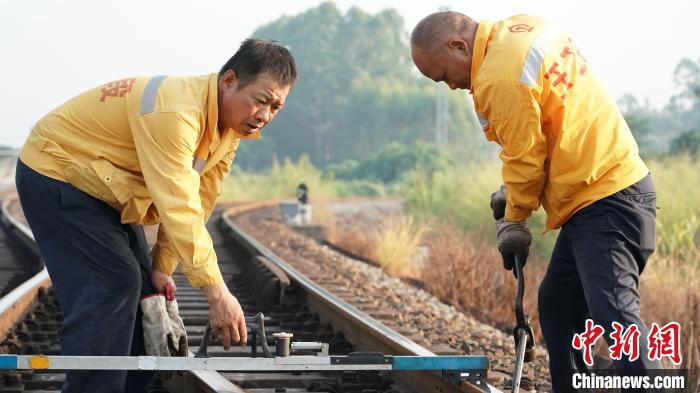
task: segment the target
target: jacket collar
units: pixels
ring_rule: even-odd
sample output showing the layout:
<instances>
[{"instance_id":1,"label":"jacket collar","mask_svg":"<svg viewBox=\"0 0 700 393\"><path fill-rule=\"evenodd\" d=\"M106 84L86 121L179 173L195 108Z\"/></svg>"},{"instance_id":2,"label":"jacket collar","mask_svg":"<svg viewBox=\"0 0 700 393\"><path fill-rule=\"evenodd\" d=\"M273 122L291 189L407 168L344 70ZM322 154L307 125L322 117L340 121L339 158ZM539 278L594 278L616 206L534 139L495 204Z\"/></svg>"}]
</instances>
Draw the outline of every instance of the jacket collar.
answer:
<instances>
[{"instance_id":1,"label":"jacket collar","mask_svg":"<svg viewBox=\"0 0 700 393\"><path fill-rule=\"evenodd\" d=\"M479 24L475 37L472 59L471 72L470 78L471 84L471 91L473 92L477 76L486 54L487 45L494 25L494 22L483 20Z\"/></svg>"}]
</instances>

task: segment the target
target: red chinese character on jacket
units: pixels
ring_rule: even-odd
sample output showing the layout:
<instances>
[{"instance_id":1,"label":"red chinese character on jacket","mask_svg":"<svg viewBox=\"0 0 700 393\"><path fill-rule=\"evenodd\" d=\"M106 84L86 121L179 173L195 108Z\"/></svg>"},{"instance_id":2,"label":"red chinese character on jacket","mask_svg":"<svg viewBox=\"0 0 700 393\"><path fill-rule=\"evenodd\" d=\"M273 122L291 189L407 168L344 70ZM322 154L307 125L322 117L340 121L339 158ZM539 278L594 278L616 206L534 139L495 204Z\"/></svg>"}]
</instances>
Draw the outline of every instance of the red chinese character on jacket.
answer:
<instances>
[{"instance_id":1,"label":"red chinese character on jacket","mask_svg":"<svg viewBox=\"0 0 700 393\"><path fill-rule=\"evenodd\" d=\"M100 102L105 102L106 97L122 97L126 94L130 92L135 82L135 79L126 79L112 82L104 85L102 89L100 90L102 94L100 98Z\"/></svg>"},{"instance_id":2,"label":"red chinese character on jacket","mask_svg":"<svg viewBox=\"0 0 700 393\"><path fill-rule=\"evenodd\" d=\"M589 366L593 366L592 348L600 337L604 332L604 327L597 325L590 319L586 319L586 330L580 334L576 334L573 336L572 345L574 349L580 350L584 350L583 358L584 356L584 362Z\"/></svg>"},{"instance_id":3,"label":"red chinese character on jacket","mask_svg":"<svg viewBox=\"0 0 700 393\"><path fill-rule=\"evenodd\" d=\"M652 323L648 339L649 352L648 356L650 360L659 360L666 355L675 365L679 365L682 361L682 357L680 348L681 332L680 324L676 322L671 322L660 328L658 324Z\"/></svg>"},{"instance_id":4,"label":"red chinese character on jacket","mask_svg":"<svg viewBox=\"0 0 700 393\"><path fill-rule=\"evenodd\" d=\"M578 48L573 47L573 43L570 38L569 40L572 45L572 47L566 46L560 54L560 57L566 59L568 55L572 55L575 60L581 64L579 71L580 76L586 73L588 66L586 60L580 52Z\"/></svg>"},{"instance_id":5,"label":"red chinese character on jacket","mask_svg":"<svg viewBox=\"0 0 700 393\"><path fill-rule=\"evenodd\" d=\"M613 321L612 325L614 330L610 336L614 342L609 348L610 356L612 360L620 360L623 354L629 355L629 361L632 362L638 359L639 355L639 342L640 332L638 327L634 324L630 325L625 331L624 327L619 323Z\"/></svg>"}]
</instances>

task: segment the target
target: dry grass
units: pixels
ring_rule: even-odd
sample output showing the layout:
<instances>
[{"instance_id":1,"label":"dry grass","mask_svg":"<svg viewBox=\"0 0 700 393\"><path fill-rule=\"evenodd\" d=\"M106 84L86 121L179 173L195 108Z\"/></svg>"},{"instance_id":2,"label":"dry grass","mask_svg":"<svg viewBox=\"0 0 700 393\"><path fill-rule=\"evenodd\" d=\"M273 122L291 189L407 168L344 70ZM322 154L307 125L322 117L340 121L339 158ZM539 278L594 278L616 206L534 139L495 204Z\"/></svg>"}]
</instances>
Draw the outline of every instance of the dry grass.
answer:
<instances>
[{"instance_id":1,"label":"dry grass","mask_svg":"<svg viewBox=\"0 0 700 393\"><path fill-rule=\"evenodd\" d=\"M511 273L503 270L500 254L484 240L473 235L462 236L456 228L442 227L434 232L429 242L430 253L420 277L426 284L429 291L445 302L453 305L468 315L506 331L512 329L514 318L513 302L516 283ZM697 381L698 367L700 360L700 294L696 291L699 272L676 259L654 255L649 262L645 271L642 275L640 287L643 319L649 325L653 322L663 325L674 320L682 325L682 334L683 368L693 369ZM546 270L546 263L528 263L526 271L525 311L529 314L539 342L542 343L537 310L537 294L539 285ZM664 367L673 367L669 362L664 362Z\"/></svg>"},{"instance_id":2,"label":"dry grass","mask_svg":"<svg viewBox=\"0 0 700 393\"><path fill-rule=\"evenodd\" d=\"M414 233L418 231L423 239L422 244L428 246L429 252L425 260L413 274L426 284L426 289L444 302L475 318L510 333L514 323L514 301L516 282L512 274L502 268L502 260L496 248L484 238L473 233L465 235L457 228L447 225L438 226L432 223L430 232L417 228L411 219L399 220L395 217L386 221L377 231L354 229L337 232L333 244L372 261L379 260L378 250L383 249L385 260L394 261L384 265L390 275L405 276L407 270L417 269L415 265L409 262L419 243ZM700 361L700 295L696 290L700 272L693 265L674 257L664 257L654 254L641 278L642 315L647 324L654 322L662 325L672 321L680 322L682 329L683 368L693 369L693 373L697 374ZM525 311L529 314L538 342L542 343L537 310L537 292L547 265L541 261L534 261L527 264L526 275ZM665 361L666 368L673 366Z\"/></svg>"},{"instance_id":3,"label":"dry grass","mask_svg":"<svg viewBox=\"0 0 700 393\"><path fill-rule=\"evenodd\" d=\"M510 273L503 270L500 254L485 241L472 235L460 236L457 230L448 227L437 230L429 243L430 253L421 275L430 290L444 301L454 305L476 318L500 327L509 326L512 322L513 308L512 301L515 289L515 281ZM684 359L697 365L700 360L698 345L700 341L700 294L696 291L699 274L696 270L679 271L678 263L672 259L654 256L648 264L641 281L642 309L645 321L663 324L673 321L679 322L683 328ZM527 277L525 307L536 321L537 289L545 271L545 265L530 263L527 267ZM691 355L691 342L695 347L695 354Z\"/></svg>"},{"instance_id":4,"label":"dry grass","mask_svg":"<svg viewBox=\"0 0 700 393\"><path fill-rule=\"evenodd\" d=\"M377 243L377 235L376 230L363 230L355 228L347 230L337 230L332 237L329 237L329 242L338 247L362 258L378 266L376 253Z\"/></svg>"},{"instance_id":5,"label":"dry grass","mask_svg":"<svg viewBox=\"0 0 700 393\"><path fill-rule=\"evenodd\" d=\"M515 290L517 283L512 273L503 269L501 257L497 250L485 240L474 235L461 236L459 231L452 227L441 227L428 242L430 252L420 276L429 291L445 302L454 306L466 314L506 331L511 331L515 322L514 309ZM526 289L524 303L526 312L529 316L539 337L539 326L537 318L537 292L538 284L544 274L541 264L531 264L526 265Z\"/></svg>"},{"instance_id":6,"label":"dry grass","mask_svg":"<svg viewBox=\"0 0 700 393\"><path fill-rule=\"evenodd\" d=\"M416 272L416 265L419 261L416 260L416 256L419 255L419 247L427 231L427 227L417 225L414 221L412 217L406 216L398 218L389 218L382 223L377 233L375 253L377 261L384 271L393 276L400 277L413 277Z\"/></svg>"},{"instance_id":7,"label":"dry grass","mask_svg":"<svg viewBox=\"0 0 700 393\"><path fill-rule=\"evenodd\" d=\"M337 231L337 227L335 218L330 201L324 198L318 198L313 200L311 205L312 209L312 224L324 227L326 232L326 238L334 238Z\"/></svg>"},{"instance_id":8,"label":"dry grass","mask_svg":"<svg viewBox=\"0 0 700 393\"><path fill-rule=\"evenodd\" d=\"M643 319L649 324L656 322L661 326L669 322L678 322L681 326L681 346L683 358L681 367L691 369L695 377L690 380L699 381L700 374L697 366L700 361L700 295L697 291L698 281L700 273L697 268L693 269L675 258L655 256L654 255L648 263L641 280L640 287ZM672 367L671 362L665 362L664 367Z\"/></svg>"},{"instance_id":9,"label":"dry grass","mask_svg":"<svg viewBox=\"0 0 700 393\"><path fill-rule=\"evenodd\" d=\"M392 217L383 220L381 226L370 230L353 228L337 231L331 242L341 248L384 267L388 274L399 277L410 276L424 282L426 289L445 303L453 305L465 314L509 332L514 325L514 305L516 282L513 273L503 270L500 253L484 239L472 235L462 236L459 230L451 226L429 225L435 229L428 231L426 226L417 228L412 219ZM537 289L545 270L541 264L528 264L526 271L526 295L524 301L526 311L531 317L538 333L537 310ZM416 263L415 259L418 243L415 234L411 237L410 232L420 232L423 245L428 247L428 252L423 261ZM380 250L386 263L380 264Z\"/></svg>"}]
</instances>

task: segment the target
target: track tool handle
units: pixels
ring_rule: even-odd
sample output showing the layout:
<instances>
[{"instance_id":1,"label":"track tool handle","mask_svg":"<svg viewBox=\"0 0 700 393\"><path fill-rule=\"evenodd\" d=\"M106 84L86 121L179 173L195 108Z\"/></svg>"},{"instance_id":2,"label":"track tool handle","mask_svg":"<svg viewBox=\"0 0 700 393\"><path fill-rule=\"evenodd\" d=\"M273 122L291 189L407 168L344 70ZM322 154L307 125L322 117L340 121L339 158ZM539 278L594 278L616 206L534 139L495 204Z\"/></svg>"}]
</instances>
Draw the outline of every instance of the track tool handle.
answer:
<instances>
[{"instance_id":1,"label":"track tool handle","mask_svg":"<svg viewBox=\"0 0 700 393\"><path fill-rule=\"evenodd\" d=\"M535 356L534 341L534 334L531 326L529 323L529 316L525 314L523 306L523 300L525 288L525 282L523 269L525 257L519 255L515 255L515 266L518 285L515 302L516 326L514 329L514 335L516 351L516 360L515 369L513 375L513 383L512 392L515 393L519 391L520 381L522 374L523 363L533 361Z\"/></svg>"},{"instance_id":2,"label":"track tool handle","mask_svg":"<svg viewBox=\"0 0 700 393\"><path fill-rule=\"evenodd\" d=\"M245 317L246 325L251 336L251 350L254 355L257 350L257 342L259 341L263 351L264 357L271 358L275 356L270 352L265 334L264 319L263 313L258 313L252 317ZM197 358L205 358L209 357L208 352L208 343L211 336L211 325L209 321L205 327L205 328L200 346L195 356Z\"/></svg>"}]
</instances>

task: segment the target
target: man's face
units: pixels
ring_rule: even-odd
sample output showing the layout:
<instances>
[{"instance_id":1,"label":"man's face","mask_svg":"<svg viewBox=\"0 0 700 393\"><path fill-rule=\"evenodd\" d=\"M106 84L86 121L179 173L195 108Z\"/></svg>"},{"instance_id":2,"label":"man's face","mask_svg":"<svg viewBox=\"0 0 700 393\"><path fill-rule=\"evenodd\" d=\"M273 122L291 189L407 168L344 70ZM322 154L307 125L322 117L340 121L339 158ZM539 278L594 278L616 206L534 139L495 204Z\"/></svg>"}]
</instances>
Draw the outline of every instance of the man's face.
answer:
<instances>
[{"instance_id":1,"label":"man's face","mask_svg":"<svg viewBox=\"0 0 700 393\"><path fill-rule=\"evenodd\" d=\"M259 75L256 79L239 89L239 80L234 71L229 70L225 72L218 82L218 97L219 101L218 110L218 126L220 130L231 128L244 135L251 135L258 131L270 122L283 106L291 86L281 86L266 74Z\"/></svg>"},{"instance_id":2,"label":"man's face","mask_svg":"<svg viewBox=\"0 0 700 393\"><path fill-rule=\"evenodd\" d=\"M422 74L436 82L444 82L452 89L471 89L471 83L470 77L471 69L471 62L472 58L471 49L463 39L453 39L432 53L429 53L418 48L412 48L412 57L416 66Z\"/></svg>"}]
</instances>

